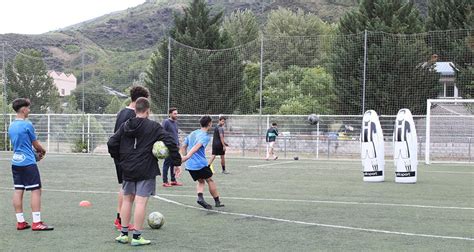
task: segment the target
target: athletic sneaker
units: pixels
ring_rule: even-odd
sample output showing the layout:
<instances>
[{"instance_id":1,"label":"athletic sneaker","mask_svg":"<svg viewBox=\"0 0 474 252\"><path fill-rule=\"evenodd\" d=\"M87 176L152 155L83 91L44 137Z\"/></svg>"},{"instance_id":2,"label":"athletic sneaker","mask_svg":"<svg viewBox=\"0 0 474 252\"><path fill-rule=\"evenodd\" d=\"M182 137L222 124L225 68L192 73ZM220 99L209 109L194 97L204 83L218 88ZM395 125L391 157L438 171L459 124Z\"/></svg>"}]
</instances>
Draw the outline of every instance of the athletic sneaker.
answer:
<instances>
[{"instance_id":1,"label":"athletic sneaker","mask_svg":"<svg viewBox=\"0 0 474 252\"><path fill-rule=\"evenodd\" d=\"M204 208L207 209L212 209L212 206L203 200L202 201L199 200L196 202Z\"/></svg>"},{"instance_id":2,"label":"athletic sneaker","mask_svg":"<svg viewBox=\"0 0 474 252\"><path fill-rule=\"evenodd\" d=\"M54 230L54 227L52 226L47 225L42 222L35 222L37 223L33 223L32 227L32 231L49 231Z\"/></svg>"},{"instance_id":3,"label":"athletic sneaker","mask_svg":"<svg viewBox=\"0 0 474 252\"><path fill-rule=\"evenodd\" d=\"M274 160L277 160L278 158L278 156L276 156L275 155Z\"/></svg>"},{"instance_id":4,"label":"athletic sneaker","mask_svg":"<svg viewBox=\"0 0 474 252\"><path fill-rule=\"evenodd\" d=\"M130 240L128 235L125 235L121 234L121 235L115 238L115 242L116 241L123 244L127 244Z\"/></svg>"},{"instance_id":5,"label":"athletic sneaker","mask_svg":"<svg viewBox=\"0 0 474 252\"><path fill-rule=\"evenodd\" d=\"M225 205L220 202L216 202L215 205L215 207L224 207Z\"/></svg>"},{"instance_id":6,"label":"athletic sneaker","mask_svg":"<svg viewBox=\"0 0 474 252\"><path fill-rule=\"evenodd\" d=\"M152 242L149 240L147 240L140 236L139 239L132 239L131 244L133 246L149 245Z\"/></svg>"},{"instance_id":7,"label":"athletic sneaker","mask_svg":"<svg viewBox=\"0 0 474 252\"><path fill-rule=\"evenodd\" d=\"M171 186L183 186L183 183L177 181L173 181L169 184L171 184Z\"/></svg>"},{"instance_id":8,"label":"athletic sneaker","mask_svg":"<svg viewBox=\"0 0 474 252\"><path fill-rule=\"evenodd\" d=\"M170 183L166 182L161 185L164 187L172 187L172 185Z\"/></svg>"},{"instance_id":9,"label":"athletic sneaker","mask_svg":"<svg viewBox=\"0 0 474 252\"><path fill-rule=\"evenodd\" d=\"M30 228L31 227L26 221L24 222L17 222L17 230L22 230Z\"/></svg>"},{"instance_id":10,"label":"athletic sneaker","mask_svg":"<svg viewBox=\"0 0 474 252\"><path fill-rule=\"evenodd\" d=\"M231 173L225 170L224 171L223 169L222 174L229 174Z\"/></svg>"}]
</instances>

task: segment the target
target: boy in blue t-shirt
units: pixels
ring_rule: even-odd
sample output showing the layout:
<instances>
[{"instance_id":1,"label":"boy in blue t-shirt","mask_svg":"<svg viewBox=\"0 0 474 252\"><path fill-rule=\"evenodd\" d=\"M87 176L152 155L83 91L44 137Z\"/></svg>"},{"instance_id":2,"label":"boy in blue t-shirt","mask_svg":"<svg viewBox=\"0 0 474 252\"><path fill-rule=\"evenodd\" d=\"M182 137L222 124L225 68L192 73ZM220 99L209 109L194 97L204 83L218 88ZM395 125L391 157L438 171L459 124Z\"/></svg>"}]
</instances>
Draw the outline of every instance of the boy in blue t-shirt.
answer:
<instances>
[{"instance_id":1,"label":"boy in blue t-shirt","mask_svg":"<svg viewBox=\"0 0 474 252\"><path fill-rule=\"evenodd\" d=\"M210 138L207 132L212 127L212 120L210 116L203 116L200 120L201 128L190 133L185 139L181 150L182 154L187 153L182 159L182 162L187 161L186 167L194 181L198 181L197 188L197 192L198 196L197 203L207 209L212 209L212 206L205 201L203 197L203 192L206 181L210 189L209 190L215 201L215 207L223 207L219 199L219 196L216 185L212 178L213 172L209 165L205 155L205 149L210 140Z\"/></svg>"},{"instance_id":2,"label":"boy in blue t-shirt","mask_svg":"<svg viewBox=\"0 0 474 252\"><path fill-rule=\"evenodd\" d=\"M27 120L30 110L30 100L23 98L18 98L13 101L12 106L17 114L15 119L11 124L8 131L13 147L12 171L14 186L13 205L16 213L17 223L17 230L23 230L31 227L25 220L23 213L23 199L24 191L31 191L31 203L33 222L32 231L46 231L55 229L51 226L47 225L41 221L41 216L40 212L41 204L41 181L39 171L35 161L42 159L46 152L35 136L35 130L31 122ZM33 147L38 154L36 156Z\"/></svg>"}]
</instances>

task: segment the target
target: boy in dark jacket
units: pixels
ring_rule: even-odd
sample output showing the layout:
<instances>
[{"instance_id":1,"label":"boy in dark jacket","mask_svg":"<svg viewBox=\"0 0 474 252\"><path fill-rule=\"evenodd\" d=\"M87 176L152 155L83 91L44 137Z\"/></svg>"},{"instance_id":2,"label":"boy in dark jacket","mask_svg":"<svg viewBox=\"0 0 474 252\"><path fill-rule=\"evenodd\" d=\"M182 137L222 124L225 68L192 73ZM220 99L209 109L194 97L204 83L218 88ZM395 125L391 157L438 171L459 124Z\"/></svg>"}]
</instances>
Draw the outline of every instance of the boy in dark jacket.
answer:
<instances>
[{"instance_id":1,"label":"boy in dark jacket","mask_svg":"<svg viewBox=\"0 0 474 252\"><path fill-rule=\"evenodd\" d=\"M163 141L167 147L177 176L181 174L181 158L174 138L162 128L160 124L154 121L148 119L150 111L150 103L147 98L141 98L137 99L135 109L136 117L129 120L122 124L118 131L110 138L107 144L110 155L114 158L118 159L122 170L124 199L121 211L122 225L121 235L115 241L125 244L129 242L128 227L133 203L135 203L134 221L135 227L131 241L131 245L135 246L151 244L141 236L141 232L144 222L147 202L150 196L155 194L156 180L156 176L160 175L160 171L157 160L152 153L153 144L157 141Z\"/></svg>"}]
</instances>

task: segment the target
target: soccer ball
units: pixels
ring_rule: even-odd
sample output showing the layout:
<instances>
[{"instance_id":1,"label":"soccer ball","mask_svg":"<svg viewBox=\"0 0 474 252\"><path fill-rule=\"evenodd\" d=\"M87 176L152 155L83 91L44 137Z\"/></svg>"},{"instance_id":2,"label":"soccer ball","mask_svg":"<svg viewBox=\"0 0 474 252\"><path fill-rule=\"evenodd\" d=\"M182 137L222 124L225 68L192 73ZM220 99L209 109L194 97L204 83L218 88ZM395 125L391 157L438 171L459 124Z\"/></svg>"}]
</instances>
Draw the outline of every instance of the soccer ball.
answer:
<instances>
[{"instance_id":1,"label":"soccer ball","mask_svg":"<svg viewBox=\"0 0 474 252\"><path fill-rule=\"evenodd\" d=\"M319 120L319 116L315 114L312 114L308 116L308 122L312 125L314 125L318 123L320 119Z\"/></svg>"},{"instance_id":2,"label":"soccer ball","mask_svg":"<svg viewBox=\"0 0 474 252\"><path fill-rule=\"evenodd\" d=\"M158 159L165 159L167 158L169 154L169 150L168 149L162 141L158 141L154 143L152 151L153 155Z\"/></svg>"},{"instance_id":3,"label":"soccer ball","mask_svg":"<svg viewBox=\"0 0 474 252\"><path fill-rule=\"evenodd\" d=\"M148 225L153 229L157 229L161 228L164 224L164 216L159 212L153 212L149 214L148 219Z\"/></svg>"}]
</instances>

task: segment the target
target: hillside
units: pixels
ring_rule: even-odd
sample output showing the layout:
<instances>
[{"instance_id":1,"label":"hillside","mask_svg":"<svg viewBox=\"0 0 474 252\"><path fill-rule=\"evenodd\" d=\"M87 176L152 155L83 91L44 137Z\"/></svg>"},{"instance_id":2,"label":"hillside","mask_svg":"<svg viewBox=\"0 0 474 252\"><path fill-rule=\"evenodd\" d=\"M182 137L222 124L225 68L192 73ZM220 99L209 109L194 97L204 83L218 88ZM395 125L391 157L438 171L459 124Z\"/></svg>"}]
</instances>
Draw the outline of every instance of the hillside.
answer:
<instances>
[{"instance_id":1,"label":"hillside","mask_svg":"<svg viewBox=\"0 0 474 252\"><path fill-rule=\"evenodd\" d=\"M112 13L56 31L38 35L5 34L0 36L0 41L5 41L10 45L6 49L6 55L7 61L15 56L15 51L24 48L35 48L41 51L49 68L59 71L70 71L80 78L82 57L81 56L81 46L85 52L85 78L87 82L93 82L114 87L122 90L131 84L145 68L152 51L166 34L173 21L173 14L181 12L189 0L150 0L138 6L122 11ZM228 14L237 9L251 9L256 15L261 25L265 22L266 16L270 11L279 7L294 9L302 9L316 14L326 21L335 22L348 10L357 5L357 0L314 0L308 1L258 0L207 0L215 12L222 10ZM420 0L416 2L426 3L426 0Z\"/></svg>"}]
</instances>

